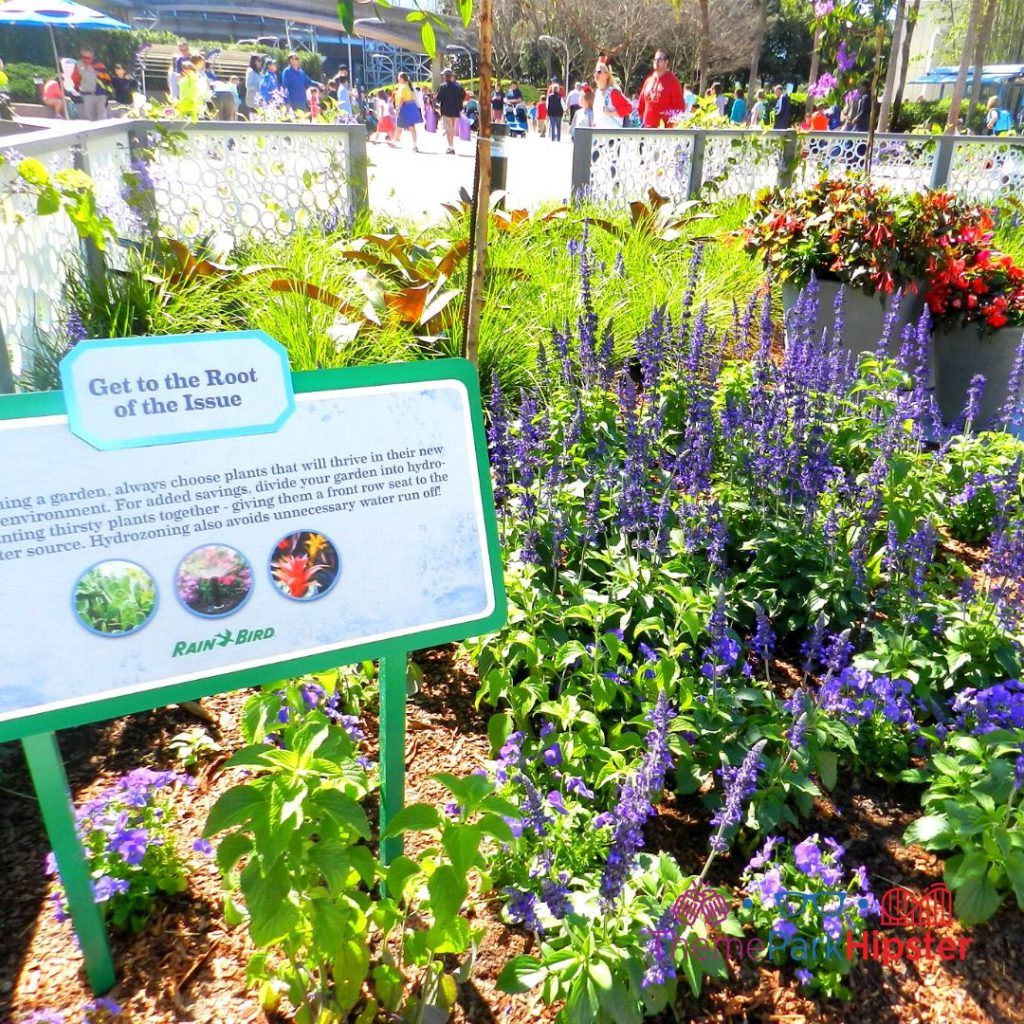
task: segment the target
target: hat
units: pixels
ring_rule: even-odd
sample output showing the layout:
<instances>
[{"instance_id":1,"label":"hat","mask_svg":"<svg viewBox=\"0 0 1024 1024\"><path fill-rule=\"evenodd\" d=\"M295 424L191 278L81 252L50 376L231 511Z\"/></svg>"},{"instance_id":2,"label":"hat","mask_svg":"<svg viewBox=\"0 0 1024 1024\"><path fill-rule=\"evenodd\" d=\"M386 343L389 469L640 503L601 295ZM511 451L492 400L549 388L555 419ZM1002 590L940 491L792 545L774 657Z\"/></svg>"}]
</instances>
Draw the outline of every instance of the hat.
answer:
<instances>
[{"instance_id":1,"label":"hat","mask_svg":"<svg viewBox=\"0 0 1024 1024\"><path fill-rule=\"evenodd\" d=\"M443 71L443 75L455 75L454 70L450 67L446 67Z\"/></svg>"},{"instance_id":2,"label":"hat","mask_svg":"<svg viewBox=\"0 0 1024 1024\"><path fill-rule=\"evenodd\" d=\"M553 76L550 80L551 83L558 83L559 81L558 77L557 76Z\"/></svg>"}]
</instances>

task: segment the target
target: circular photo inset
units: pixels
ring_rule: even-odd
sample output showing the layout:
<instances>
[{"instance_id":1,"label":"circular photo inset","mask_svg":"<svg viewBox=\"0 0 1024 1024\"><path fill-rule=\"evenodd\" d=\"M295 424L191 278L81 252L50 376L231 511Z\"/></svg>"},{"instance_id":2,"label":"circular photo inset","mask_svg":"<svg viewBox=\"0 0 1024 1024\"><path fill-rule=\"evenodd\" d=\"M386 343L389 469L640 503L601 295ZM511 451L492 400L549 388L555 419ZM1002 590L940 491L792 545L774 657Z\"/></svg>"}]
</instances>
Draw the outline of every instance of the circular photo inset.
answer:
<instances>
[{"instance_id":1,"label":"circular photo inset","mask_svg":"<svg viewBox=\"0 0 1024 1024\"><path fill-rule=\"evenodd\" d=\"M213 618L228 615L239 609L250 596L253 586L253 575L250 563L244 555L230 546L211 544L193 550L180 562L176 575L176 593L181 604L196 615Z\"/></svg>"},{"instance_id":2,"label":"circular photo inset","mask_svg":"<svg viewBox=\"0 0 1024 1024\"><path fill-rule=\"evenodd\" d=\"M270 574L276 589L288 599L299 601L315 600L327 594L337 581L340 571L340 561L335 545L322 533L310 531L298 531L287 536L278 542L270 558Z\"/></svg>"},{"instance_id":3,"label":"circular photo inset","mask_svg":"<svg viewBox=\"0 0 1024 1024\"><path fill-rule=\"evenodd\" d=\"M74 611L81 623L92 632L106 636L124 636L138 631L149 622L155 612L157 599L155 579L147 570L132 562L121 560L111 560L96 564L80 576L75 585L73 596Z\"/></svg>"}]
</instances>

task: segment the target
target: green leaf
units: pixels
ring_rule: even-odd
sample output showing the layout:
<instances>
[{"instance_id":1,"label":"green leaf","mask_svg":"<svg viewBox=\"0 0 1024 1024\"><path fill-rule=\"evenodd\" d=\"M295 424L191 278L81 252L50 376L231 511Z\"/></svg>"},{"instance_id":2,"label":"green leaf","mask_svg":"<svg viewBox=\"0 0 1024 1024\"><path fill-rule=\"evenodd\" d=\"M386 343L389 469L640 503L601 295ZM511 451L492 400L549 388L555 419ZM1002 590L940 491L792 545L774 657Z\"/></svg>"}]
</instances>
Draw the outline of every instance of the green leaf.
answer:
<instances>
[{"instance_id":1,"label":"green leaf","mask_svg":"<svg viewBox=\"0 0 1024 1024\"><path fill-rule=\"evenodd\" d=\"M407 831L421 831L438 827L441 822L440 814L435 806L424 803L417 803L408 806L399 811L389 823L382 833L380 838L388 838L402 834Z\"/></svg>"},{"instance_id":2,"label":"green leaf","mask_svg":"<svg viewBox=\"0 0 1024 1024\"><path fill-rule=\"evenodd\" d=\"M424 19L421 28L421 40L424 52L433 57L437 55L437 45L435 31L429 19Z\"/></svg>"},{"instance_id":3,"label":"green leaf","mask_svg":"<svg viewBox=\"0 0 1024 1024\"><path fill-rule=\"evenodd\" d=\"M36 158L29 157L23 159L19 162L17 170L20 177L30 185L47 185L50 181L50 175L44 164Z\"/></svg>"},{"instance_id":4,"label":"green leaf","mask_svg":"<svg viewBox=\"0 0 1024 1024\"><path fill-rule=\"evenodd\" d=\"M989 919L997 910L1002 900L1000 894L986 877L972 877L956 890L954 908L957 916L963 924L970 925L979 924Z\"/></svg>"},{"instance_id":5,"label":"green leaf","mask_svg":"<svg viewBox=\"0 0 1024 1024\"><path fill-rule=\"evenodd\" d=\"M430 897L430 907L436 922L449 922L457 916L468 893L468 889L463 875L450 865L440 865L429 878L427 886Z\"/></svg>"},{"instance_id":6,"label":"green leaf","mask_svg":"<svg viewBox=\"0 0 1024 1024\"><path fill-rule=\"evenodd\" d=\"M218 844L216 850L216 858L219 869L223 875L228 875L234 870L241 858L250 852L253 847L253 840L243 832L235 832L223 838Z\"/></svg>"},{"instance_id":7,"label":"green leaf","mask_svg":"<svg viewBox=\"0 0 1024 1024\"><path fill-rule=\"evenodd\" d=\"M481 834L481 829L479 825L469 825L453 824L446 828L442 837L442 843L456 871L464 876L477 861Z\"/></svg>"},{"instance_id":8,"label":"green leaf","mask_svg":"<svg viewBox=\"0 0 1024 1024\"><path fill-rule=\"evenodd\" d=\"M51 187L47 186L37 196L36 211L40 216L50 215L59 211L61 207L61 201L60 196L56 190Z\"/></svg>"},{"instance_id":9,"label":"green leaf","mask_svg":"<svg viewBox=\"0 0 1024 1024\"><path fill-rule=\"evenodd\" d=\"M946 814L933 814L923 816L915 821L909 826L904 834L904 842L908 844L915 843L927 845L949 830L949 822Z\"/></svg>"},{"instance_id":10,"label":"green leaf","mask_svg":"<svg viewBox=\"0 0 1024 1024\"><path fill-rule=\"evenodd\" d=\"M484 814L479 819L476 824L483 833L491 836L503 843L511 843L515 838L513 831L504 818L493 814Z\"/></svg>"},{"instance_id":11,"label":"green leaf","mask_svg":"<svg viewBox=\"0 0 1024 1024\"><path fill-rule=\"evenodd\" d=\"M498 989L509 994L517 994L526 992L542 983L547 973L546 969L541 961L531 956L525 955L520 955L507 962L500 975L497 982Z\"/></svg>"},{"instance_id":12,"label":"green leaf","mask_svg":"<svg viewBox=\"0 0 1024 1024\"><path fill-rule=\"evenodd\" d=\"M591 963L589 970L589 974L595 985L598 989L604 992L610 992L613 983L611 970L605 962L597 960Z\"/></svg>"},{"instance_id":13,"label":"green leaf","mask_svg":"<svg viewBox=\"0 0 1024 1024\"><path fill-rule=\"evenodd\" d=\"M816 764L821 781L827 791L835 788L837 780L838 753L830 750L819 750L816 756Z\"/></svg>"},{"instance_id":14,"label":"green leaf","mask_svg":"<svg viewBox=\"0 0 1024 1024\"><path fill-rule=\"evenodd\" d=\"M208 838L220 832L249 822L257 815L264 803L263 793L246 784L242 784L226 791L217 801L211 810L204 827L203 836Z\"/></svg>"},{"instance_id":15,"label":"green leaf","mask_svg":"<svg viewBox=\"0 0 1024 1024\"><path fill-rule=\"evenodd\" d=\"M983 852L975 851L964 856L951 858L946 864L944 874L944 880L950 888L958 888L971 878L985 875L990 865L990 860Z\"/></svg>"},{"instance_id":16,"label":"green leaf","mask_svg":"<svg viewBox=\"0 0 1024 1024\"><path fill-rule=\"evenodd\" d=\"M405 890L411 879L420 874L421 870L418 864L406 855L400 855L389 865L385 878L385 884L388 896L395 900L399 900L403 897Z\"/></svg>"},{"instance_id":17,"label":"green leaf","mask_svg":"<svg viewBox=\"0 0 1024 1024\"><path fill-rule=\"evenodd\" d=\"M452 793L464 811L471 813L475 811L483 799L493 790L494 786L490 779L484 775L472 775L460 777L447 773L436 773L430 777L439 782Z\"/></svg>"},{"instance_id":18,"label":"green leaf","mask_svg":"<svg viewBox=\"0 0 1024 1024\"><path fill-rule=\"evenodd\" d=\"M457 0L458 11L464 25L468 26L472 18L473 8L473 0Z\"/></svg>"},{"instance_id":19,"label":"green leaf","mask_svg":"<svg viewBox=\"0 0 1024 1024\"><path fill-rule=\"evenodd\" d=\"M249 929L253 942L258 946L269 946L284 939L300 924L301 916L297 907L290 900L291 888L289 872L282 862L278 861L267 876L261 875L255 868L255 863L250 863L241 876L242 887L249 913Z\"/></svg>"},{"instance_id":20,"label":"green leaf","mask_svg":"<svg viewBox=\"0 0 1024 1024\"><path fill-rule=\"evenodd\" d=\"M1005 868L1010 880L1018 906L1024 910L1024 853L1015 850L1006 856L1005 863Z\"/></svg>"},{"instance_id":21,"label":"green leaf","mask_svg":"<svg viewBox=\"0 0 1024 1024\"><path fill-rule=\"evenodd\" d=\"M352 831L362 839L369 839L371 834L368 818L364 810L356 800L333 788L321 788L313 794L311 801L338 825Z\"/></svg>"},{"instance_id":22,"label":"green leaf","mask_svg":"<svg viewBox=\"0 0 1024 1024\"><path fill-rule=\"evenodd\" d=\"M513 721L510 715L503 713L497 713L490 716L487 726L487 732L492 752L498 752L506 741L513 728Z\"/></svg>"},{"instance_id":23,"label":"green leaf","mask_svg":"<svg viewBox=\"0 0 1024 1024\"><path fill-rule=\"evenodd\" d=\"M345 1019L349 1011L356 1005L369 969L369 947L366 942L353 939L346 939L340 944L340 948L332 961L335 998L340 1005L341 1019Z\"/></svg>"},{"instance_id":24,"label":"green leaf","mask_svg":"<svg viewBox=\"0 0 1024 1024\"><path fill-rule=\"evenodd\" d=\"M354 33L354 0L339 0L338 5L338 16L346 32L351 37Z\"/></svg>"}]
</instances>

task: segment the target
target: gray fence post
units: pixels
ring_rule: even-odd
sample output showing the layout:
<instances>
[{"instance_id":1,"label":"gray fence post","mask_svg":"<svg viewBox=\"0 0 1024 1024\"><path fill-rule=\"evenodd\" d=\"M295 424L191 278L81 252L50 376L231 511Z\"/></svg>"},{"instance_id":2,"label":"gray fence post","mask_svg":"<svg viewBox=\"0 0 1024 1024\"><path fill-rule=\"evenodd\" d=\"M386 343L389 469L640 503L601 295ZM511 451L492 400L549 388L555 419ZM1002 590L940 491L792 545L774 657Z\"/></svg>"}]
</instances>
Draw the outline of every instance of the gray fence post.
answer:
<instances>
[{"instance_id":1,"label":"gray fence post","mask_svg":"<svg viewBox=\"0 0 1024 1024\"><path fill-rule=\"evenodd\" d=\"M105 283L106 267L102 252L91 238L82 239L81 245L84 265L87 278L92 286L98 288L103 288ZM90 174L90 168L87 149L87 135L76 135L71 145L73 166L86 174Z\"/></svg>"},{"instance_id":2,"label":"gray fence post","mask_svg":"<svg viewBox=\"0 0 1024 1024\"><path fill-rule=\"evenodd\" d=\"M593 129L589 127L578 127L574 130L571 177L571 202L576 202L589 190L591 177L593 136Z\"/></svg>"},{"instance_id":3,"label":"gray fence post","mask_svg":"<svg viewBox=\"0 0 1024 1024\"><path fill-rule=\"evenodd\" d=\"M368 163L366 149L366 132L363 125L356 124L346 133L349 159L349 180L350 201L355 215L366 210L369 204L368 191Z\"/></svg>"},{"instance_id":4,"label":"gray fence post","mask_svg":"<svg viewBox=\"0 0 1024 1024\"><path fill-rule=\"evenodd\" d=\"M929 184L930 188L935 189L945 186L948 182L952 156L956 142L956 136L942 135L937 137L937 144L933 159L931 178Z\"/></svg>"},{"instance_id":5,"label":"gray fence post","mask_svg":"<svg viewBox=\"0 0 1024 1024\"><path fill-rule=\"evenodd\" d=\"M708 133L704 130L696 130L692 136L693 144L692 148L686 198L691 199L698 195L703 185L703 168L705 144Z\"/></svg>"}]
</instances>

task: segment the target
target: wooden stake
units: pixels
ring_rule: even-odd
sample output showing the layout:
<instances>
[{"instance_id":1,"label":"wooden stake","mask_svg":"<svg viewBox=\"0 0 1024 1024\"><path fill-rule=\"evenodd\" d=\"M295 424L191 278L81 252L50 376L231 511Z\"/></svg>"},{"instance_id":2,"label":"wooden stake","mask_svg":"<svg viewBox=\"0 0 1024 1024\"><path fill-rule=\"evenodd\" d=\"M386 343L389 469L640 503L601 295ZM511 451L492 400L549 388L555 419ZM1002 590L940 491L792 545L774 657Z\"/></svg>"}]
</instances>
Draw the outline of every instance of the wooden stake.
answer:
<instances>
[{"instance_id":1,"label":"wooden stake","mask_svg":"<svg viewBox=\"0 0 1024 1024\"><path fill-rule=\"evenodd\" d=\"M478 365L479 333L483 301L487 254L487 241L491 176L490 101L492 74L492 23L493 7L492 0L480 0L479 11L479 128L477 144L477 169L473 207L473 263L470 269L468 308L464 338L463 353L474 365Z\"/></svg>"}]
</instances>

